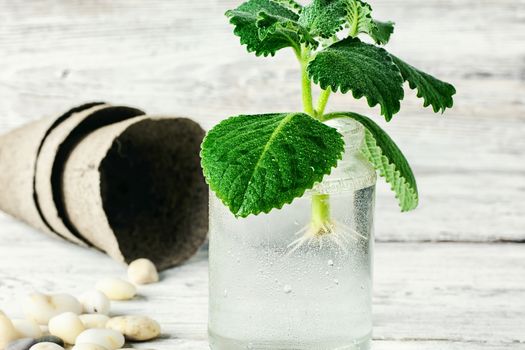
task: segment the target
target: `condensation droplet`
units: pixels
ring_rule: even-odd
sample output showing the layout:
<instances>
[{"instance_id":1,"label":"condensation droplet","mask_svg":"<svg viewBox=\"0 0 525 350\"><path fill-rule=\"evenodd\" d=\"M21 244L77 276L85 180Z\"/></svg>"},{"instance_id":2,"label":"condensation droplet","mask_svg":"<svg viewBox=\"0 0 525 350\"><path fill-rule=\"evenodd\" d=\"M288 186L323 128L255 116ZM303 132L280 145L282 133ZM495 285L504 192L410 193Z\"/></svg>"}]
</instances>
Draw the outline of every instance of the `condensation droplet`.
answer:
<instances>
[{"instance_id":1,"label":"condensation droplet","mask_svg":"<svg viewBox=\"0 0 525 350\"><path fill-rule=\"evenodd\" d=\"M327 266L333 266L334 265L334 261L332 260L328 260L327 264L329 265Z\"/></svg>"},{"instance_id":2,"label":"condensation droplet","mask_svg":"<svg viewBox=\"0 0 525 350\"><path fill-rule=\"evenodd\" d=\"M226 299L228 296L228 290L226 289L224 289L223 294Z\"/></svg>"},{"instance_id":3,"label":"condensation droplet","mask_svg":"<svg viewBox=\"0 0 525 350\"><path fill-rule=\"evenodd\" d=\"M338 279L334 279L334 283L337 285L339 285L339 280Z\"/></svg>"},{"instance_id":4,"label":"condensation droplet","mask_svg":"<svg viewBox=\"0 0 525 350\"><path fill-rule=\"evenodd\" d=\"M286 285L283 287L283 291L287 294L291 293L292 291L292 287L290 285Z\"/></svg>"}]
</instances>

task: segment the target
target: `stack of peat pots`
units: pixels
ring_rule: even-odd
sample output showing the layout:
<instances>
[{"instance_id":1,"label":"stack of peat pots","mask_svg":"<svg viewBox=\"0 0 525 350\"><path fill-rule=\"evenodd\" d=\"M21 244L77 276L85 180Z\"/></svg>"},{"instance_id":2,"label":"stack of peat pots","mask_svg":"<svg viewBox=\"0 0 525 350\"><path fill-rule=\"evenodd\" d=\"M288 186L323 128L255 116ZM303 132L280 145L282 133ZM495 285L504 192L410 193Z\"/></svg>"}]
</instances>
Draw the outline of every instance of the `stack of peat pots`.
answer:
<instances>
[{"instance_id":1,"label":"stack of peat pots","mask_svg":"<svg viewBox=\"0 0 525 350\"><path fill-rule=\"evenodd\" d=\"M39 120L0 137L0 209L44 232L82 246L92 246L106 253L116 260L128 263L138 258L148 258L161 270L181 263L193 255L205 240L208 228L208 191L200 167L199 149L205 131L191 119L171 117L150 117L138 109L101 103L91 103L77 107L58 117Z\"/></svg>"}]
</instances>

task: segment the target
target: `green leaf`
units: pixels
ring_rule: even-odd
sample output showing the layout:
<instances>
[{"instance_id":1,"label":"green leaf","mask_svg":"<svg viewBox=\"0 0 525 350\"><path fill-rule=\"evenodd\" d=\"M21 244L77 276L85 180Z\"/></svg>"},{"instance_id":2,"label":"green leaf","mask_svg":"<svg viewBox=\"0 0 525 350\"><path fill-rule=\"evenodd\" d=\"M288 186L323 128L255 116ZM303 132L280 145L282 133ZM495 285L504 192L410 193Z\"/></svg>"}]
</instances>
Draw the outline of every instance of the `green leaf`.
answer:
<instances>
[{"instance_id":1,"label":"green leaf","mask_svg":"<svg viewBox=\"0 0 525 350\"><path fill-rule=\"evenodd\" d=\"M297 2L293 0L273 0L284 7L288 8L288 9L297 13L298 13L302 10L303 6Z\"/></svg>"},{"instance_id":2,"label":"green leaf","mask_svg":"<svg viewBox=\"0 0 525 350\"><path fill-rule=\"evenodd\" d=\"M390 21L386 22L383 22L375 20L373 22L374 26L369 33L369 34L377 44L381 45L385 45L389 42L390 38L394 31L394 27L395 23Z\"/></svg>"},{"instance_id":3,"label":"green leaf","mask_svg":"<svg viewBox=\"0 0 525 350\"><path fill-rule=\"evenodd\" d=\"M404 80L408 82L411 89L417 89L417 96L424 99L424 107L432 105L434 112L444 112L447 108L451 108L453 105L453 97L456 93L456 89L450 84L437 79L430 75L417 69L393 55L390 55L401 72Z\"/></svg>"},{"instance_id":4,"label":"green leaf","mask_svg":"<svg viewBox=\"0 0 525 350\"><path fill-rule=\"evenodd\" d=\"M245 217L251 214L267 213L274 208L280 208L285 204L302 195L328 174L341 158L344 147L342 136L334 129L302 113L282 113L284 114L243 115L225 120L213 128L207 135L203 143L201 153L203 170L207 181L213 191L236 216Z\"/></svg>"},{"instance_id":5,"label":"green leaf","mask_svg":"<svg viewBox=\"0 0 525 350\"><path fill-rule=\"evenodd\" d=\"M255 52L256 56L265 55L263 56L274 55L279 50L288 47L292 47L298 50L302 39L294 28L298 28L297 21L299 17L296 13L274 1L266 0L250 0L240 5L237 9L227 11L226 16L230 18L230 22L235 26L234 34L240 37L241 44L246 45L249 52Z\"/></svg>"},{"instance_id":6,"label":"green leaf","mask_svg":"<svg viewBox=\"0 0 525 350\"><path fill-rule=\"evenodd\" d=\"M303 8L300 14L299 24L304 27L315 37L330 38L343 28L343 25L346 20L346 0L314 0L311 4Z\"/></svg>"},{"instance_id":7,"label":"green leaf","mask_svg":"<svg viewBox=\"0 0 525 350\"><path fill-rule=\"evenodd\" d=\"M314 60L309 63L308 72L311 79L325 90L330 87L335 92L339 89L343 94L351 90L355 98L366 97L370 107L380 104L382 113L388 121L392 119L392 116L400 110L400 101L404 98L403 79L399 70L388 53L384 49L362 42L356 38L348 38L330 46L317 54Z\"/></svg>"},{"instance_id":8,"label":"green leaf","mask_svg":"<svg viewBox=\"0 0 525 350\"><path fill-rule=\"evenodd\" d=\"M372 10L371 6L367 3L359 0L346 0L347 6L347 10L348 22L350 26L350 31L351 35L356 35L360 33L369 33L374 26L371 14Z\"/></svg>"},{"instance_id":9,"label":"green leaf","mask_svg":"<svg viewBox=\"0 0 525 350\"><path fill-rule=\"evenodd\" d=\"M350 28L350 35L354 37L361 33L368 34L377 44L382 45L387 44L394 30L394 22L383 22L372 19L372 7L366 2L358 0L347 0L347 5L348 21Z\"/></svg>"},{"instance_id":10,"label":"green leaf","mask_svg":"<svg viewBox=\"0 0 525 350\"><path fill-rule=\"evenodd\" d=\"M362 149L362 153L379 172L391 186L399 202L402 211L409 211L415 209L418 205L418 193L417 184L414 175L408 162L396 144L382 128L369 118L352 112L338 112L325 115L325 119L333 119L341 116L351 118L362 124L365 129L365 142Z\"/></svg>"},{"instance_id":11,"label":"green leaf","mask_svg":"<svg viewBox=\"0 0 525 350\"><path fill-rule=\"evenodd\" d=\"M318 43L310 34L307 29L304 28L295 21L278 16L271 15L265 12L260 12L256 24L259 29L259 39L264 40L270 36L285 34L289 37L294 37L299 42L293 45L295 46L300 43L304 43L313 48L317 48Z\"/></svg>"}]
</instances>

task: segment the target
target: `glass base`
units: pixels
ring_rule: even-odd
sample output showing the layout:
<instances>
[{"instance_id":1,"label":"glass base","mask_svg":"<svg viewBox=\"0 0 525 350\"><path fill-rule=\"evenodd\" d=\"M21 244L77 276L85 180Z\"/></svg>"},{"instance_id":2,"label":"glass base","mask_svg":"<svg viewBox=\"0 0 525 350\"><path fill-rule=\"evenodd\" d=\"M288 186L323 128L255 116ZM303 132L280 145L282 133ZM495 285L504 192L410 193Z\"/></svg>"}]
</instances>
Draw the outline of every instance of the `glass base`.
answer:
<instances>
[{"instance_id":1,"label":"glass base","mask_svg":"<svg viewBox=\"0 0 525 350\"><path fill-rule=\"evenodd\" d=\"M344 341L340 340L316 342L316 343L289 342L283 341L261 340L251 342L238 340L222 337L209 331L209 337L210 349L215 350L371 350L371 335L351 341L348 340Z\"/></svg>"}]
</instances>

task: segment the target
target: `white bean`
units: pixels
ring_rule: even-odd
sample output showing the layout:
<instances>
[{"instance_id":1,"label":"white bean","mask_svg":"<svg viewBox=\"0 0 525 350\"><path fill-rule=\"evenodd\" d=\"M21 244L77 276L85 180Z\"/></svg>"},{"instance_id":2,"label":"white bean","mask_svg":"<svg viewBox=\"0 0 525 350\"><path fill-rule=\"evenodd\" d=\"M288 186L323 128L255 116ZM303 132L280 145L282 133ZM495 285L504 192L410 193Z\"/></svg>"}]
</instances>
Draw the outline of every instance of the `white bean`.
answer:
<instances>
[{"instance_id":1,"label":"white bean","mask_svg":"<svg viewBox=\"0 0 525 350\"><path fill-rule=\"evenodd\" d=\"M38 338L44 335L39 325L35 322L31 320L19 319L13 319L12 322L15 328L22 338Z\"/></svg>"},{"instance_id":2,"label":"white bean","mask_svg":"<svg viewBox=\"0 0 525 350\"><path fill-rule=\"evenodd\" d=\"M33 293L24 302L23 306L26 317L27 318L41 325L46 325L52 317L56 316L65 312L72 312L76 314L81 314L82 307L78 300L72 296L67 294L48 295L40 293Z\"/></svg>"},{"instance_id":3,"label":"white bean","mask_svg":"<svg viewBox=\"0 0 525 350\"><path fill-rule=\"evenodd\" d=\"M161 332L160 326L157 322L150 318L145 316L120 316L110 319L106 325L106 328L118 331L124 335L126 339L134 341L144 341L153 339L159 336Z\"/></svg>"},{"instance_id":4,"label":"white bean","mask_svg":"<svg viewBox=\"0 0 525 350\"><path fill-rule=\"evenodd\" d=\"M108 329L88 329L79 335L76 340L76 344L95 344L103 347L109 350L114 350L120 348L124 345L125 341L124 336L120 333L114 330Z\"/></svg>"},{"instance_id":5,"label":"white bean","mask_svg":"<svg viewBox=\"0 0 525 350\"><path fill-rule=\"evenodd\" d=\"M154 264L150 260L142 258L134 261L129 265L128 270L128 279L132 282L139 285L146 284L155 283L159 281L159 276L156 268Z\"/></svg>"},{"instance_id":6,"label":"white bean","mask_svg":"<svg viewBox=\"0 0 525 350\"><path fill-rule=\"evenodd\" d=\"M133 298L136 294L136 287L130 283L126 281L116 278L107 278L99 281L96 285L96 289L100 291L106 295L110 300L128 300Z\"/></svg>"},{"instance_id":7,"label":"white bean","mask_svg":"<svg viewBox=\"0 0 525 350\"><path fill-rule=\"evenodd\" d=\"M80 315L79 317L83 324L86 329L101 328L106 328L106 325L109 320L109 317L105 315L95 314L83 314L85 315Z\"/></svg>"},{"instance_id":8,"label":"white bean","mask_svg":"<svg viewBox=\"0 0 525 350\"><path fill-rule=\"evenodd\" d=\"M83 312L87 314L99 314L108 315L110 310L110 301L106 295L100 291L96 290L91 291L87 292L80 297L80 301L83 307Z\"/></svg>"},{"instance_id":9,"label":"white bean","mask_svg":"<svg viewBox=\"0 0 525 350\"><path fill-rule=\"evenodd\" d=\"M0 349L4 349L10 342L20 338L20 335L19 335L10 319L0 310Z\"/></svg>"},{"instance_id":10,"label":"white bean","mask_svg":"<svg viewBox=\"0 0 525 350\"><path fill-rule=\"evenodd\" d=\"M107 350L107 349L99 345L95 344L81 343L83 344L78 344L74 346L71 350Z\"/></svg>"},{"instance_id":11,"label":"white bean","mask_svg":"<svg viewBox=\"0 0 525 350\"><path fill-rule=\"evenodd\" d=\"M57 344L50 342L40 342L42 343L38 343L32 346L29 350L63 350L65 349L61 346Z\"/></svg>"},{"instance_id":12,"label":"white bean","mask_svg":"<svg viewBox=\"0 0 525 350\"><path fill-rule=\"evenodd\" d=\"M75 344L75 341L78 335L83 332L85 328L78 315L71 312L67 312L54 317L49 321L49 330L51 334L60 338L67 344Z\"/></svg>"}]
</instances>

